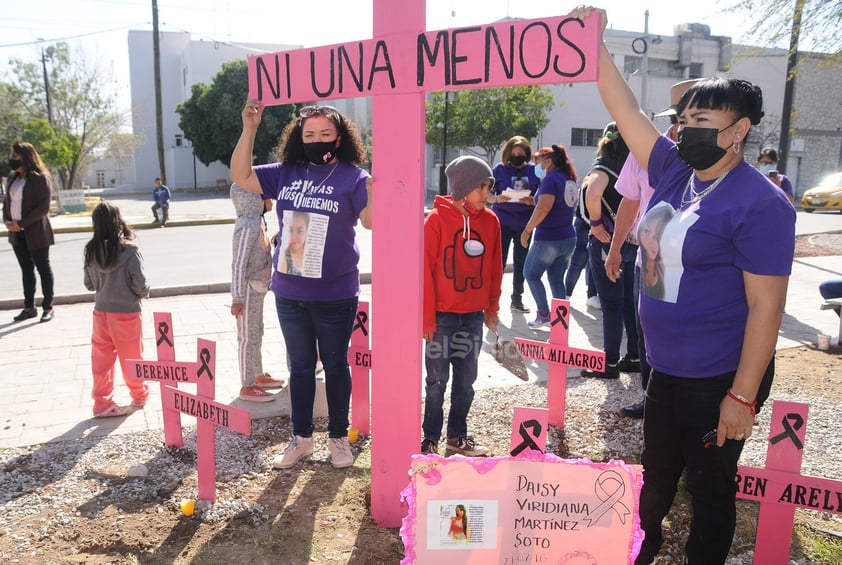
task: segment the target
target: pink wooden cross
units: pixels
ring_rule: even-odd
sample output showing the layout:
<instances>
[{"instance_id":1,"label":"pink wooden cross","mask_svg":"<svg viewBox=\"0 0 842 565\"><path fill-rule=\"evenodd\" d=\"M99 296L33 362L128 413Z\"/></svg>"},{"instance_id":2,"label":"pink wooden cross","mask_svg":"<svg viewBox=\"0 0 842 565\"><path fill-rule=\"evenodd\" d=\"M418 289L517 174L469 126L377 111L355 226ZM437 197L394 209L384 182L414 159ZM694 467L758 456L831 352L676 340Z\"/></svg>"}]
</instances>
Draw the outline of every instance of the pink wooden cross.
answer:
<instances>
[{"instance_id":1,"label":"pink wooden cross","mask_svg":"<svg viewBox=\"0 0 842 565\"><path fill-rule=\"evenodd\" d=\"M373 39L336 45L249 57L249 97L270 105L372 96L373 186L373 255L372 292L382 325L372 329L372 348L378 360L372 366L372 515L381 526L398 527L405 511L399 500L412 454L420 448L423 228L423 209L425 197L425 92L435 91L596 80L600 34L598 16L591 16L586 23L566 16L514 21L425 33L425 0L408 0L397 4L392 0L373 0Z\"/></svg>"},{"instance_id":2,"label":"pink wooden cross","mask_svg":"<svg viewBox=\"0 0 842 565\"><path fill-rule=\"evenodd\" d=\"M365 436L370 435L370 377L372 361L369 336L370 332L369 304L365 302L359 302L352 333L349 351L349 363L351 367L352 379L352 417L351 426L357 429L360 435Z\"/></svg>"},{"instance_id":3,"label":"pink wooden cross","mask_svg":"<svg viewBox=\"0 0 842 565\"><path fill-rule=\"evenodd\" d=\"M568 300L553 299L551 307L551 327L549 343L540 341L515 338L515 342L521 355L525 358L548 363L548 392L547 405L550 411L549 424L563 428L566 403L566 382L568 366L598 370L605 370L605 352L595 351L568 347L570 304Z\"/></svg>"}]
</instances>

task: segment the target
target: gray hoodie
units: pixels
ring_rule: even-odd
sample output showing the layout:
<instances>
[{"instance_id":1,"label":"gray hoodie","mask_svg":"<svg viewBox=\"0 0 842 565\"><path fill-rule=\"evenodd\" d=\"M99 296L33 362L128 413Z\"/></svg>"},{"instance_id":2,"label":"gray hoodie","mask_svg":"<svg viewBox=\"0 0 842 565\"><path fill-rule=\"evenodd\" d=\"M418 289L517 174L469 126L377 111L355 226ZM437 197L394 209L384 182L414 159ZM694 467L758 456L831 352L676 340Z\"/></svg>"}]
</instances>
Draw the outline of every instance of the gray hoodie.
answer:
<instances>
[{"instance_id":1,"label":"gray hoodie","mask_svg":"<svg viewBox=\"0 0 842 565\"><path fill-rule=\"evenodd\" d=\"M95 309L104 312L120 313L141 312L141 299L148 297L150 289L144 272L142 255L138 246L128 242L121 252L116 263L112 268L104 270L95 263L84 267L84 283L86 288L96 292L95 301Z\"/></svg>"},{"instance_id":2,"label":"gray hoodie","mask_svg":"<svg viewBox=\"0 0 842 565\"><path fill-rule=\"evenodd\" d=\"M231 291L233 303L243 303L247 286L251 285L254 291L267 292L271 276L272 267L270 249L263 222L264 202L260 195L247 191L235 183L231 185L230 194L237 216L233 237L233 250Z\"/></svg>"}]
</instances>

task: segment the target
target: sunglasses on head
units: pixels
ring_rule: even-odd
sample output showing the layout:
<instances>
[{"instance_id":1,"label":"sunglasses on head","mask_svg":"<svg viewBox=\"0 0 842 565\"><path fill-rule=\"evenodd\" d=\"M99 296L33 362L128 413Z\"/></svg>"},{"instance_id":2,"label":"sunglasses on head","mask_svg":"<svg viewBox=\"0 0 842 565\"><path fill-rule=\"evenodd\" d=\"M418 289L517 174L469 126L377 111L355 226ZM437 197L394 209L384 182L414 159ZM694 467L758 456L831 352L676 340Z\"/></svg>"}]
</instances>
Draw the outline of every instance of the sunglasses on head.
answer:
<instances>
[{"instance_id":1,"label":"sunglasses on head","mask_svg":"<svg viewBox=\"0 0 842 565\"><path fill-rule=\"evenodd\" d=\"M334 118L338 122L342 120L337 109L331 106L308 105L299 109L299 116L303 118L308 118L317 115Z\"/></svg>"}]
</instances>

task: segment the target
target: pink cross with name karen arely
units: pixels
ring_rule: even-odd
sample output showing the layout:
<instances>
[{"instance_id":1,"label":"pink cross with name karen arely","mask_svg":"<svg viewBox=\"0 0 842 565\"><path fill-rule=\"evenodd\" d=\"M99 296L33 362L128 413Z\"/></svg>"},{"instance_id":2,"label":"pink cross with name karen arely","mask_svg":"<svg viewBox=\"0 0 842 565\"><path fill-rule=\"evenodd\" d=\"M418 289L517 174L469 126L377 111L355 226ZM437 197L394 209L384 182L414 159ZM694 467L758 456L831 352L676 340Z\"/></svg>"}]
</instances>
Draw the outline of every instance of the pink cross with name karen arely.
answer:
<instances>
[{"instance_id":1,"label":"pink cross with name karen arely","mask_svg":"<svg viewBox=\"0 0 842 565\"><path fill-rule=\"evenodd\" d=\"M400 500L400 490L406 485L411 455L419 450L421 421L423 214L425 195L425 96L426 92L524 85L595 81L601 32L597 13L582 21L566 15L533 20L513 20L485 25L430 32L425 32L425 0L373 0L373 39L249 57L249 98L269 105L372 96L372 146L374 179L372 276L373 320L389 321L372 327L372 350L377 361L372 364L372 410L371 497L372 517L382 526L399 527L405 509Z\"/></svg>"}]
</instances>

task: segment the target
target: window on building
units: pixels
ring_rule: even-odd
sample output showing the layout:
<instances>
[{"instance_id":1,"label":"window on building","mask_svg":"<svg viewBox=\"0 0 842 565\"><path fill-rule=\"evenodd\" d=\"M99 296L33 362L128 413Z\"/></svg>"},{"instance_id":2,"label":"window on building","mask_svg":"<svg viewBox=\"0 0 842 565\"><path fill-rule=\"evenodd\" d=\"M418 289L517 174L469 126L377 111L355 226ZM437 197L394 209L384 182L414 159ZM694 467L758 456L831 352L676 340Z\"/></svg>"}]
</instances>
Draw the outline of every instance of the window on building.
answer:
<instances>
[{"instance_id":1,"label":"window on building","mask_svg":"<svg viewBox=\"0 0 842 565\"><path fill-rule=\"evenodd\" d=\"M576 128L572 128L571 135L571 146L592 147L598 146L598 143L602 136L603 129Z\"/></svg>"},{"instance_id":2,"label":"window on building","mask_svg":"<svg viewBox=\"0 0 842 565\"><path fill-rule=\"evenodd\" d=\"M691 63L689 67L689 79L704 78L703 69L703 63Z\"/></svg>"},{"instance_id":3,"label":"window on building","mask_svg":"<svg viewBox=\"0 0 842 565\"><path fill-rule=\"evenodd\" d=\"M105 188L105 171L103 170L96 170L95 174L96 178L96 187L99 188Z\"/></svg>"},{"instance_id":4,"label":"window on building","mask_svg":"<svg viewBox=\"0 0 842 565\"><path fill-rule=\"evenodd\" d=\"M175 147L179 147L183 146L183 134L175 134Z\"/></svg>"},{"instance_id":5,"label":"window on building","mask_svg":"<svg viewBox=\"0 0 842 565\"><path fill-rule=\"evenodd\" d=\"M683 78L683 68L676 66L677 61L671 61L649 57L648 62L648 76L676 78ZM630 76L640 71L642 64L642 57L627 55L624 58L624 72L626 76Z\"/></svg>"}]
</instances>

